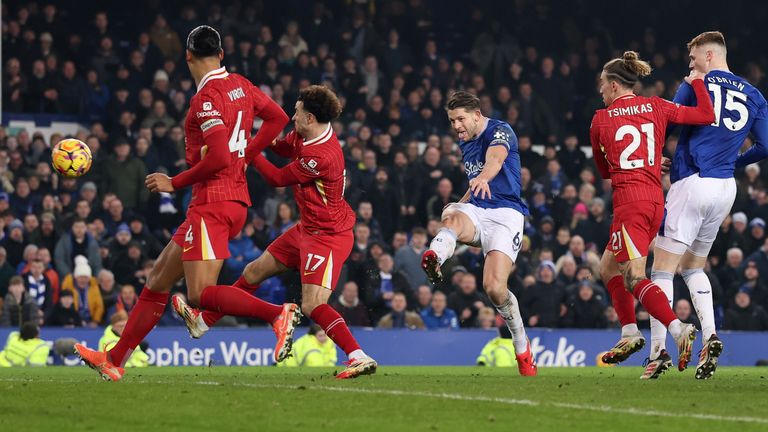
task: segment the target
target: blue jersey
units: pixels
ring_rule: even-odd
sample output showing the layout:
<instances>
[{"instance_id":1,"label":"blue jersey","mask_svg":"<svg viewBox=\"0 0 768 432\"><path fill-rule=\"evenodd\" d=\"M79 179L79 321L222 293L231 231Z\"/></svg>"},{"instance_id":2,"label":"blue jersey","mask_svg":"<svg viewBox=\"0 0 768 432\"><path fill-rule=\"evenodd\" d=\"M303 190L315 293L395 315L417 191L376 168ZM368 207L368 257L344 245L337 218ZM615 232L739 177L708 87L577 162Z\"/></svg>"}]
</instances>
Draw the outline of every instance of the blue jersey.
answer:
<instances>
[{"instance_id":1,"label":"blue jersey","mask_svg":"<svg viewBox=\"0 0 768 432\"><path fill-rule=\"evenodd\" d=\"M762 94L744 79L726 71L714 70L705 75L704 80L713 102L715 114L715 120L712 124L704 126L682 126L679 140L674 157L670 174L672 183L697 173L702 177L717 178L733 178L740 149L749 133L753 132L757 139L757 146L763 148L753 151L750 159L760 159L768 154L765 148L765 140L768 136L768 107ZM696 99L691 86L683 81L673 101L688 106L694 105ZM743 165L747 160L739 160L739 165Z\"/></svg>"},{"instance_id":2,"label":"blue jersey","mask_svg":"<svg viewBox=\"0 0 768 432\"><path fill-rule=\"evenodd\" d=\"M521 197L521 168L517 138L511 127L505 122L489 118L485 130L475 139L459 143L463 156L465 170L470 180L478 176L483 169L488 148L495 146L503 146L508 150L508 154L499 172L489 183L491 198L481 198L470 193L470 203L482 208L513 208L524 215L528 215L528 209Z\"/></svg>"}]
</instances>

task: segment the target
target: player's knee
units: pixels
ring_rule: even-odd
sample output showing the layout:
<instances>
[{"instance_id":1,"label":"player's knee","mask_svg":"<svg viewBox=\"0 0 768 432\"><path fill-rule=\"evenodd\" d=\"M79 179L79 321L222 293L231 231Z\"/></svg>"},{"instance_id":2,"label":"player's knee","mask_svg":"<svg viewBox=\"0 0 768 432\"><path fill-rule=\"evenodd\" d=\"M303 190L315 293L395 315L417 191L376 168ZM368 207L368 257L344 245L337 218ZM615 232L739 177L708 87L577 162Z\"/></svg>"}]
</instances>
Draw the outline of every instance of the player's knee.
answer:
<instances>
[{"instance_id":1,"label":"player's knee","mask_svg":"<svg viewBox=\"0 0 768 432\"><path fill-rule=\"evenodd\" d=\"M243 271L243 277L248 281L252 281L257 279L257 271L258 267L257 260L252 261L246 265Z\"/></svg>"},{"instance_id":2,"label":"player's knee","mask_svg":"<svg viewBox=\"0 0 768 432\"><path fill-rule=\"evenodd\" d=\"M499 278L495 276L491 275L483 276L483 288L489 297L494 298L502 294L507 291L506 283Z\"/></svg>"},{"instance_id":3,"label":"player's knee","mask_svg":"<svg viewBox=\"0 0 768 432\"><path fill-rule=\"evenodd\" d=\"M319 306L319 305L316 301L310 300L308 301L302 301L301 309L302 313L305 317L310 317L315 308Z\"/></svg>"}]
</instances>

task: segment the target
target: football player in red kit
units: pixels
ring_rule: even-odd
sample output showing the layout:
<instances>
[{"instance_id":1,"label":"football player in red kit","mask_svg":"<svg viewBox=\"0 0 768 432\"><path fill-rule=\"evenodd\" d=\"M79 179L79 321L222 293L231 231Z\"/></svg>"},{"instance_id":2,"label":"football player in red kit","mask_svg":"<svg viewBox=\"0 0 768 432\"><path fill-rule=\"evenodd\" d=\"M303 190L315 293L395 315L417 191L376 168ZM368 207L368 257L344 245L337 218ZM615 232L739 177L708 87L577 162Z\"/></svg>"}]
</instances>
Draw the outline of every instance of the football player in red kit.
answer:
<instances>
[{"instance_id":1,"label":"football player in red kit","mask_svg":"<svg viewBox=\"0 0 768 432\"><path fill-rule=\"evenodd\" d=\"M302 283L302 312L322 327L326 334L350 357L347 366L336 378L348 378L375 373L378 364L362 351L343 318L326 302L337 283L342 266L351 251L354 239L352 229L355 223L355 214L343 197L345 185L345 162L341 147L330 123L341 113L341 105L335 94L324 86L313 85L300 91L293 118L295 129L272 146L274 152L293 161L283 168L277 168L261 155L255 156L253 164L272 187L292 185L301 216L300 222L276 239L258 259L248 264L235 286L250 290L256 290L259 284L269 277L293 270L299 270ZM201 311L182 305L182 315L196 318L185 321L191 333L202 335L212 323L221 318L222 314L207 310ZM182 300L174 298L174 307Z\"/></svg>"},{"instance_id":2,"label":"football player in red kit","mask_svg":"<svg viewBox=\"0 0 768 432\"><path fill-rule=\"evenodd\" d=\"M700 125L711 123L714 119L713 108L700 73L694 72L684 80L692 84L697 100L697 107L681 106L657 97L641 97L634 94L633 89L640 79L650 73L650 66L639 58L637 52L627 51L622 57L606 62L600 77L600 89L606 108L598 110L594 116L590 132L595 161L602 176L612 181L614 214L609 241L601 263L601 275L608 288L612 301L622 323L622 337L615 347L602 356L605 363L621 362L644 345L644 340L636 325L633 294L651 315L663 323L674 337L679 350L678 369L684 370L691 357L692 342L695 338L695 327L676 318L663 291L648 279L646 272L646 261L649 247L661 224L664 213L664 197L661 182L662 152L668 123Z\"/></svg>"},{"instance_id":3,"label":"football player in red kit","mask_svg":"<svg viewBox=\"0 0 768 432\"><path fill-rule=\"evenodd\" d=\"M272 323L278 338L275 353L288 354L285 346L290 344L292 330L299 313L296 304L287 304L281 307L264 302L238 289L234 296L220 296L215 285L224 260L229 257L228 241L242 230L250 201L244 172L247 161L260 152L281 132L289 120L282 109L242 76L228 73L221 63L223 56L220 36L216 30L208 26L200 26L191 31L187 39L186 58L190 72L197 85L197 92L190 101L190 109L185 121L187 170L172 178L156 172L147 177L146 186L153 192L173 192L192 185L192 196L185 220L158 258L131 314L119 342L110 351L98 352L77 343L76 350L86 364L99 372L105 380L119 381L124 373L123 365L130 354L158 322L165 309L171 287L184 276L190 303L229 314L260 318ZM255 115L265 121L256 136L250 140L250 133Z\"/></svg>"}]
</instances>

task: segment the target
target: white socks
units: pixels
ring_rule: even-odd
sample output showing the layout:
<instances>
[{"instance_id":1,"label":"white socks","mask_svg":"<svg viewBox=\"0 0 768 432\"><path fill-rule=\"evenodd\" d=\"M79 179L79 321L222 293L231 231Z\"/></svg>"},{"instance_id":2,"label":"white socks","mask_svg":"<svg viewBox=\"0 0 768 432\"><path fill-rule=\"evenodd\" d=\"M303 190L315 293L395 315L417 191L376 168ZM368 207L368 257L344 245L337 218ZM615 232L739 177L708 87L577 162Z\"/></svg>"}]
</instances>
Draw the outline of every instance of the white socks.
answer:
<instances>
[{"instance_id":1,"label":"white socks","mask_svg":"<svg viewBox=\"0 0 768 432\"><path fill-rule=\"evenodd\" d=\"M640 331L636 323L633 323L622 326L621 332L621 336L624 337L631 336L636 334Z\"/></svg>"},{"instance_id":2,"label":"white socks","mask_svg":"<svg viewBox=\"0 0 768 432\"><path fill-rule=\"evenodd\" d=\"M651 348L649 358L653 360L657 359L662 349L666 349L665 344L667 336L667 330L662 323L651 316L650 322L651 332ZM660 287L667 297L671 308L673 305L674 290L673 285L673 274L668 272L660 271L652 271L651 276L651 281Z\"/></svg>"},{"instance_id":3,"label":"white socks","mask_svg":"<svg viewBox=\"0 0 768 432\"><path fill-rule=\"evenodd\" d=\"M517 354L521 354L527 351L527 338L517 299L509 290L508 292L508 298L500 305L494 305L506 322L507 326L512 334L514 347Z\"/></svg>"},{"instance_id":4,"label":"white socks","mask_svg":"<svg viewBox=\"0 0 768 432\"><path fill-rule=\"evenodd\" d=\"M438 232L434 239L432 241L429 248L437 253L439 262L441 265L453 255L456 247L457 237L457 233L453 230L449 228L443 227Z\"/></svg>"},{"instance_id":5,"label":"white socks","mask_svg":"<svg viewBox=\"0 0 768 432\"><path fill-rule=\"evenodd\" d=\"M703 269L692 269L681 272L688 287L693 304L702 326L703 342L706 342L715 332L713 301L711 284Z\"/></svg>"},{"instance_id":6,"label":"white socks","mask_svg":"<svg viewBox=\"0 0 768 432\"><path fill-rule=\"evenodd\" d=\"M358 349L353 351L347 356L350 360L366 358L369 357L364 352L362 349Z\"/></svg>"}]
</instances>

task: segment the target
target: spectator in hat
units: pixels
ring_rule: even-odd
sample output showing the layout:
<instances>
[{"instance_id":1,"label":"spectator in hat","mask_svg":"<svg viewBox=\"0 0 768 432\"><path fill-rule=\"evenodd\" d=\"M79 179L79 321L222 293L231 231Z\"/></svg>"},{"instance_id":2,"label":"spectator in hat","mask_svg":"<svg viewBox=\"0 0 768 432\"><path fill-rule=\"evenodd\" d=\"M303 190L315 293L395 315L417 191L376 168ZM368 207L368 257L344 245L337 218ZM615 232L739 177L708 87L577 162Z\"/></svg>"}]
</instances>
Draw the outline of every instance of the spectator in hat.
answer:
<instances>
[{"instance_id":1,"label":"spectator in hat","mask_svg":"<svg viewBox=\"0 0 768 432\"><path fill-rule=\"evenodd\" d=\"M601 250L607 244L610 230L610 221L606 210L605 201L598 197L593 199L589 205L589 214L586 220L580 221L575 228L574 233L581 236L587 244Z\"/></svg>"},{"instance_id":2,"label":"spectator in hat","mask_svg":"<svg viewBox=\"0 0 768 432\"><path fill-rule=\"evenodd\" d=\"M745 248L748 250L753 250L763 243L766 237L765 234L765 228L766 224L765 220L759 217L757 217L752 219L749 223L749 229L747 237L746 235Z\"/></svg>"},{"instance_id":3,"label":"spectator in hat","mask_svg":"<svg viewBox=\"0 0 768 432\"><path fill-rule=\"evenodd\" d=\"M45 326L66 327L70 328L75 327L80 327L84 324L80 316L74 306L74 295L72 291L67 290L62 292L57 303L46 317Z\"/></svg>"},{"instance_id":4,"label":"spectator in hat","mask_svg":"<svg viewBox=\"0 0 768 432\"><path fill-rule=\"evenodd\" d=\"M78 255L82 255L86 257L91 268L95 271L100 271L102 267L102 261L97 243L87 231L87 226L85 220L75 220L68 233L62 236L56 246L54 256L56 269L59 275L66 275L73 272L74 264L74 258Z\"/></svg>"},{"instance_id":5,"label":"spectator in hat","mask_svg":"<svg viewBox=\"0 0 768 432\"><path fill-rule=\"evenodd\" d=\"M9 281L8 292L5 297L0 315L0 327L18 327L24 322L37 321L40 313L40 310L34 298L26 290L22 277L18 276L13 276Z\"/></svg>"},{"instance_id":6,"label":"spectator in hat","mask_svg":"<svg viewBox=\"0 0 768 432\"><path fill-rule=\"evenodd\" d=\"M92 209L96 207L98 203L97 198L98 192L96 184L92 181L85 181L80 188L79 198L83 200L87 201Z\"/></svg>"},{"instance_id":7,"label":"spectator in hat","mask_svg":"<svg viewBox=\"0 0 768 432\"><path fill-rule=\"evenodd\" d=\"M26 246L26 242L23 235L24 229L23 223L18 219L14 219L8 226L8 235L0 243L7 251L7 260L10 265L16 269L23 260L23 253Z\"/></svg>"},{"instance_id":8,"label":"spectator in hat","mask_svg":"<svg viewBox=\"0 0 768 432\"><path fill-rule=\"evenodd\" d=\"M764 331L768 330L768 312L760 305L753 304L751 298L746 289L740 289L735 298L734 304L727 309L723 324L723 329L731 330L752 331Z\"/></svg>"},{"instance_id":9,"label":"spectator in hat","mask_svg":"<svg viewBox=\"0 0 768 432\"><path fill-rule=\"evenodd\" d=\"M556 240L555 230L556 226L554 218L551 216L547 215L542 217L539 224L539 228L531 238L531 247L536 250L543 248L554 248Z\"/></svg>"},{"instance_id":10,"label":"spectator in hat","mask_svg":"<svg viewBox=\"0 0 768 432\"><path fill-rule=\"evenodd\" d=\"M570 299L568 303L568 312L563 319L563 326L577 328L605 328L607 325L605 313L605 305L595 295L593 284L588 280L584 280L578 283L577 291Z\"/></svg>"},{"instance_id":11,"label":"spectator in hat","mask_svg":"<svg viewBox=\"0 0 768 432\"><path fill-rule=\"evenodd\" d=\"M380 319L378 323L378 328L397 328L420 329L424 329L425 325L419 314L407 310L407 299L405 294L401 292L397 292L393 296L391 304L391 311Z\"/></svg>"},{"instance_id":12,"label":"spectator in hat","mask_svg":"<svg viewBox=\"0 0 768 432\"><path fill-rule=\"evenodd\" d=\"M768 286L768 239L766 239L762 245L745 259L744 262L745 263L753 262L758 270L760 282Z\"/></svg>"},{"instance_id":13,"label":"spectator in hat","mask_svg":"<svg viewBox=\"0 0 768 432\"><path fill-rule=\"evenodd\" d=\"M98 283L92 275L92 270L84 256L79 255L75 257L75 264L73 273L66 275L62 282L62 292L66 290L71 291L74 297L74 306L83 321L87 323L89 327L97 327L102 320L104 315L104 306Z\"/></svg>"},{"instance_id":14,"label":"spectator in hat","mask_svg":"<svg viewBox=\"0 0 768 432\"><path fill-rule=\"evenodd\" d=\"M139 278L143 272L141 272L144 259L144 254L139 243L132 240L127 246L126 253L118 259L113 267L115 278L118 284L122 284L143 285Z\"/></svg>"},{"instance_id":15,"label":"spectator in hat","mask_svg":"<svg viewBox=\"0 0 768 432\"><path fill-rule=\"evenodd\" d=\"M124 139L117 142L114 149L114 155L105 161L104 184L101 189L104 191L114 193L121 201L125 209L132 210L140 210L144 208L149 196L148 190L144 185L147 172L143 162L137 158L131 155L131 147L127 140Z\"/></svg>"},{"instance_id":16,"label":"spectator in hat","mask_svg":"<svg viewBox=\"0 0 768 432\"><path fill-rule=\"evenodd\" d=\"M571 219L569 223L569 227L573 233L575 232L576 228L580 222L587 220L589 213L586 204L581 202L574 206L573 213ZM595 198L591 197L590 201Z\"/></svg>"},{"instance_id":17,"label":"spectator in hat","mask_svg":"<svg viewBox=\"0 0 768 432\"><path fill-rule=\"evenodd\" d=\"M555 328L559 326L561 318L567 313L564 288L555 280L556 270L553 261L545 260L538 266L535 284L525 289L521 294L520 302L521 310L524 320L531 327L540 327Z\"/></svg>"},{"instance_id":18,"label":"spectator in hat","mask_svg":"<svg viewBox=\"0 0 768 432\"><path fill-rule=\"evenodd\" d=\"M149 257L157 257L164 247L155 236L151 234L146 226L144 219L141 215L135 214L128 218L128 225L130 229L131 240L138 242L141 246L143 253Z\"/></svg>"}]
</instances>

